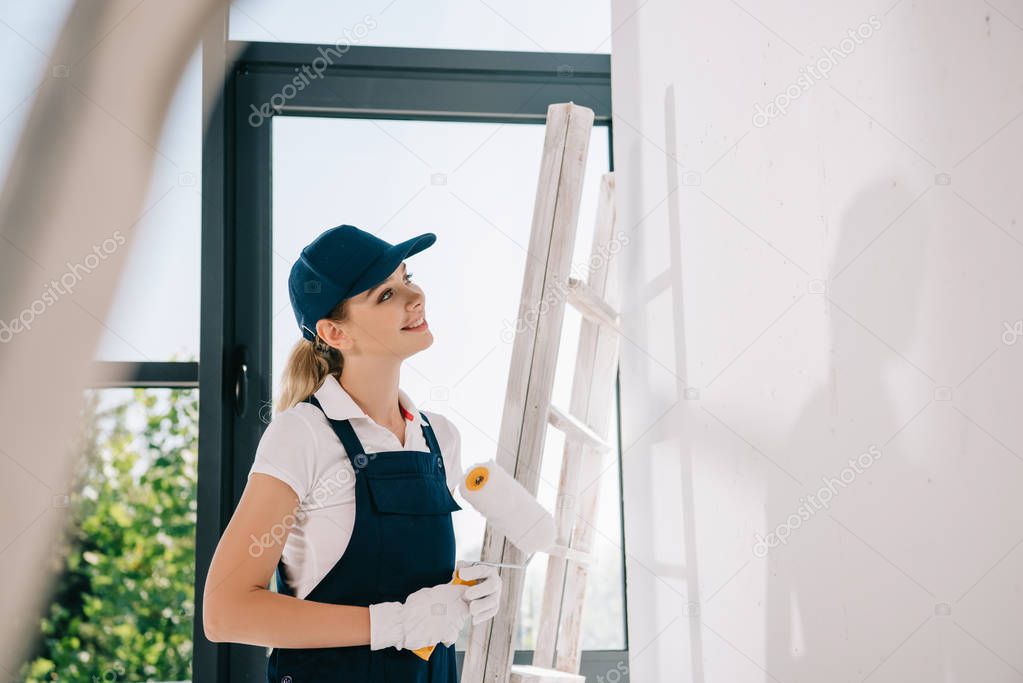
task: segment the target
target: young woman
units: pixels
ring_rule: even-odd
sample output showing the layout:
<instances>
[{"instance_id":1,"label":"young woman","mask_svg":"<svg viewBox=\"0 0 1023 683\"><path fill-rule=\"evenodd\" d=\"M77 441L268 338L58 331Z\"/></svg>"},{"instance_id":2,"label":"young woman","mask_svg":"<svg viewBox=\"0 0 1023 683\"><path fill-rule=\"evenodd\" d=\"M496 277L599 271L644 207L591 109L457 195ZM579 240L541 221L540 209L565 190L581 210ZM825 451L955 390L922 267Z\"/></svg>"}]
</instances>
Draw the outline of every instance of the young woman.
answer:
<instances>
[{"instance_id":1,"label":"young woman","mask_svg":"<svg viewBox=\"0 0 1023 683\"><path fill-rule=\"evenodd\" d=\"M451 512L461 509L452 496L461 476L459 430L441 414L418 410L399 385L401 361L432 345L423 292L403 261L433 244L437 237L429 232L394 246L349 224L327 230L303 249L288 278L291 302L302 336L288 358L274 418L261 437L245 490L217 548L204 586L203 623L207 639L271 646L266 679L275 683L331 682L456 683L454 642L468 617L479 624L496 614L502 582L494 567L456 562ZM460 579L476 582L469 586L453 583L456 567ZM266 588L276 570L278 593Z\"/></svg>"}]
</instances>

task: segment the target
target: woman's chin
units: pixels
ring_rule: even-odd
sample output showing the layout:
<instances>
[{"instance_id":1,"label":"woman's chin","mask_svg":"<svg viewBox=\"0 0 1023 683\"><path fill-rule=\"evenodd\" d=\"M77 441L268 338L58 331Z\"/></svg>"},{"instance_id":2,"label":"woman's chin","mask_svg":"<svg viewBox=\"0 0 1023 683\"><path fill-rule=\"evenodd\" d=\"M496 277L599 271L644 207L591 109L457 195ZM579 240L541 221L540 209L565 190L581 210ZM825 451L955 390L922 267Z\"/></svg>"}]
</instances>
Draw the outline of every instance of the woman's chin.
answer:
<instances>
[{"instance_id":1,"label":"woman's chin","mask_svg":"<svg viewBox=\"0 0 1023 683\"><path fill-rule=\"evenodd\" d=\"M427 330L416 334L414 339L411 343L407 338L405 341L407 346L411 348L410 355L429 348L434 343L434 337L431 330Z\"/></svg>"}]
</instances>

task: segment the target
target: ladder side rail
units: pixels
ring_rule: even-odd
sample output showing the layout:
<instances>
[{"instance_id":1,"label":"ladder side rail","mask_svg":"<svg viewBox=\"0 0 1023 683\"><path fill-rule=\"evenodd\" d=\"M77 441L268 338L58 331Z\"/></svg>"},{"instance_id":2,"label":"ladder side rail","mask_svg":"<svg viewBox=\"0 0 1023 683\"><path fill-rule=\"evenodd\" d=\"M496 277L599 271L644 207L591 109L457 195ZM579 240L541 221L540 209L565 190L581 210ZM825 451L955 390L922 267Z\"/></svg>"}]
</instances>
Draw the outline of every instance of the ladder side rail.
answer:
<instances>
[{"instance_id":1,"label":"ladder side rail","mask_svg":"<svg viewBox=\"0 0 1023 683\"><path fill-rule=\"evenodd\" d=\"M533 659L534 667L554 668L557 643L563 614L563 595L569 562L565 557L548 556L537 639ZM570 439L567 431L559 483L559 495L555 516L558 544L572 547L572 537L579 509L580 480L583 475L580 458L603 459L599 451L584 449L577 439ZM581 323L570 401L570 416L587 414L590 409L591 385L605 383L605 377L596 371L596 353L601 325L592 317L584 316ZM613 181L608 173L602 177L590 260L587 265L595 272L588 273L585 280L579 280L581 287L573 287L572 291L584 290L592 295L593 291L587 283L594 282L601 291L606 280L604 273L608 260L601 256L609 240L613 218L613 209L610 196L613 191ZM617 314L602 301L593 301L592 309L607 310L607 320L617 323ZM599 434L593 433L603 443L607 442ZM613 385L613 374L609 379Z\"/></svg>"},{"instance_id":2,"label":"ladder side rail","mask_svg":"<svg viewBox=\"0 0 1023 683\"><path fill-rule=\"evenodd\" d=\"M614 378L617 372L620 337L619 333L594 324L596 338L595 369L584 412L577 413L599 434L608 437L613 409ZM603 176L598 213L604 217L595 236L595 252L599 249L603 255L601 268L594 270L588 283L592 290L615 311L620 311L620 293L619 271L614 259L621 247L615 234L616 218L614 187L614 175L611 171ZM555 667L561 671L579 672L582 648L582 624L589 567L580 563L568 567L562 598L562 606ZM583 462L582 491L579 503L579 517L574 530L571 547L583 553L593 554L593 538L597 512L599 508L600 479L619 457L616 451L598 453Z\"/></svg>"},{"instance_id":3,"label":"ladder side rail","mask_svg":"<svg viewBox=\"0 0 1023 683\"><path fill-rule=\"evenodd\" d=\"M563 288L568 279L574 247L588 148L594 117L593 110L570 103L568 125L551 231L551 247L548 258L543 289L543 304L537 312L536 333L533 356L531 360L525 413L523 417L515 476L534 495L539 483L544 444L564 317L565 299ZM511 571L506 582L507 609L500 619L494 617L484 679L489 682L503 683L509 680L514 652L514 640L525 576L524 571ZM505 541L502 562L520 563L526 558L520 550Z\"/></svg>"},{"instance_id":4,"label":"ladder side rail","mask_svg":"<svg viewBox=\"0 0 1023 683\"><path fill-rule=\"evenodd\" d=\"M559 269L565 246L561 223L577 217L581 181L593 114L592 110L568 102L548 106L546 131L533 215L533 220L521 295L496 460L535 496L538 484L543 435L552 386L548 387L546 401L536 387L541 383L553 384L553 373L544 371L543 364L550 342L544 332L552 316L543 304ZM480 683L485 680L500 683L507 681L513 653L512 642L522 590L522 570L500 569L505 586L498 615L483 624L471 627L461 678L462 683ZM485 531L481 560L520 563L525 559L505 538L488 523ZM578 128L587 128L580 150ZM543 412L539 421L535 416L541 407ZM574 240L574 229L567 237ZM575 198L574 210L569 200ZM564 314L560 308L554 315Z\"/></svg>"}]
</instances>

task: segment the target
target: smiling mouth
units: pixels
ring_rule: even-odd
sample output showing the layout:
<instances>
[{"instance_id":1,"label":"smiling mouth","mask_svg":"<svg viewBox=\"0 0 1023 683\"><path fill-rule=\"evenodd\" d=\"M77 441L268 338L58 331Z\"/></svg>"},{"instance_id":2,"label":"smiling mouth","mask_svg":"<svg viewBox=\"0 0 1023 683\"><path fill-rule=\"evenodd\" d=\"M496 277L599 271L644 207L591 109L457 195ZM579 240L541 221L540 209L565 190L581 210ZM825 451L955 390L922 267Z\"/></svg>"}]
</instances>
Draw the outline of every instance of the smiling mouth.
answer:
<instances>
[{"instance_id":1,"label":"smiling mouth","mask_svg":"<svg viewBox=\"0 0 1023 683\"><path fill-rule=\"evenodd\" d=\"M404 331L410 331L417 332L425 330L428 326L425 317L422 317L415 323L413 325L401 328Z\"/></svg>"}]
</instances>

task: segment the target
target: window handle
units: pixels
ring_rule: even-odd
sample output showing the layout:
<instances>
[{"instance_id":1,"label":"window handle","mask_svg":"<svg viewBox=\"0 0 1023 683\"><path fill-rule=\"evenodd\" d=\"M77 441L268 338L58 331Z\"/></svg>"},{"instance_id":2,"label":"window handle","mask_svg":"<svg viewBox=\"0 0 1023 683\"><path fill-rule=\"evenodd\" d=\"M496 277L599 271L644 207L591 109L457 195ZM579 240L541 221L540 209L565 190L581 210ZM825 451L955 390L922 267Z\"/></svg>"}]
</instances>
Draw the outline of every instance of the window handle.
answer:
<instances>
[{"instance_id":1,"label":"window handle","mask_svg":"<svg viewBox=\"0 0 1023 683\"><path fill-rule=\"evenodd\" d=\"M246 396L248 392L248 368L245 358L245 351L244 347L239 347L236 354L235 378L234 389L235 409L236 415L240 417L244 415L246 408Z\"/></svg>"}]
</instances>

